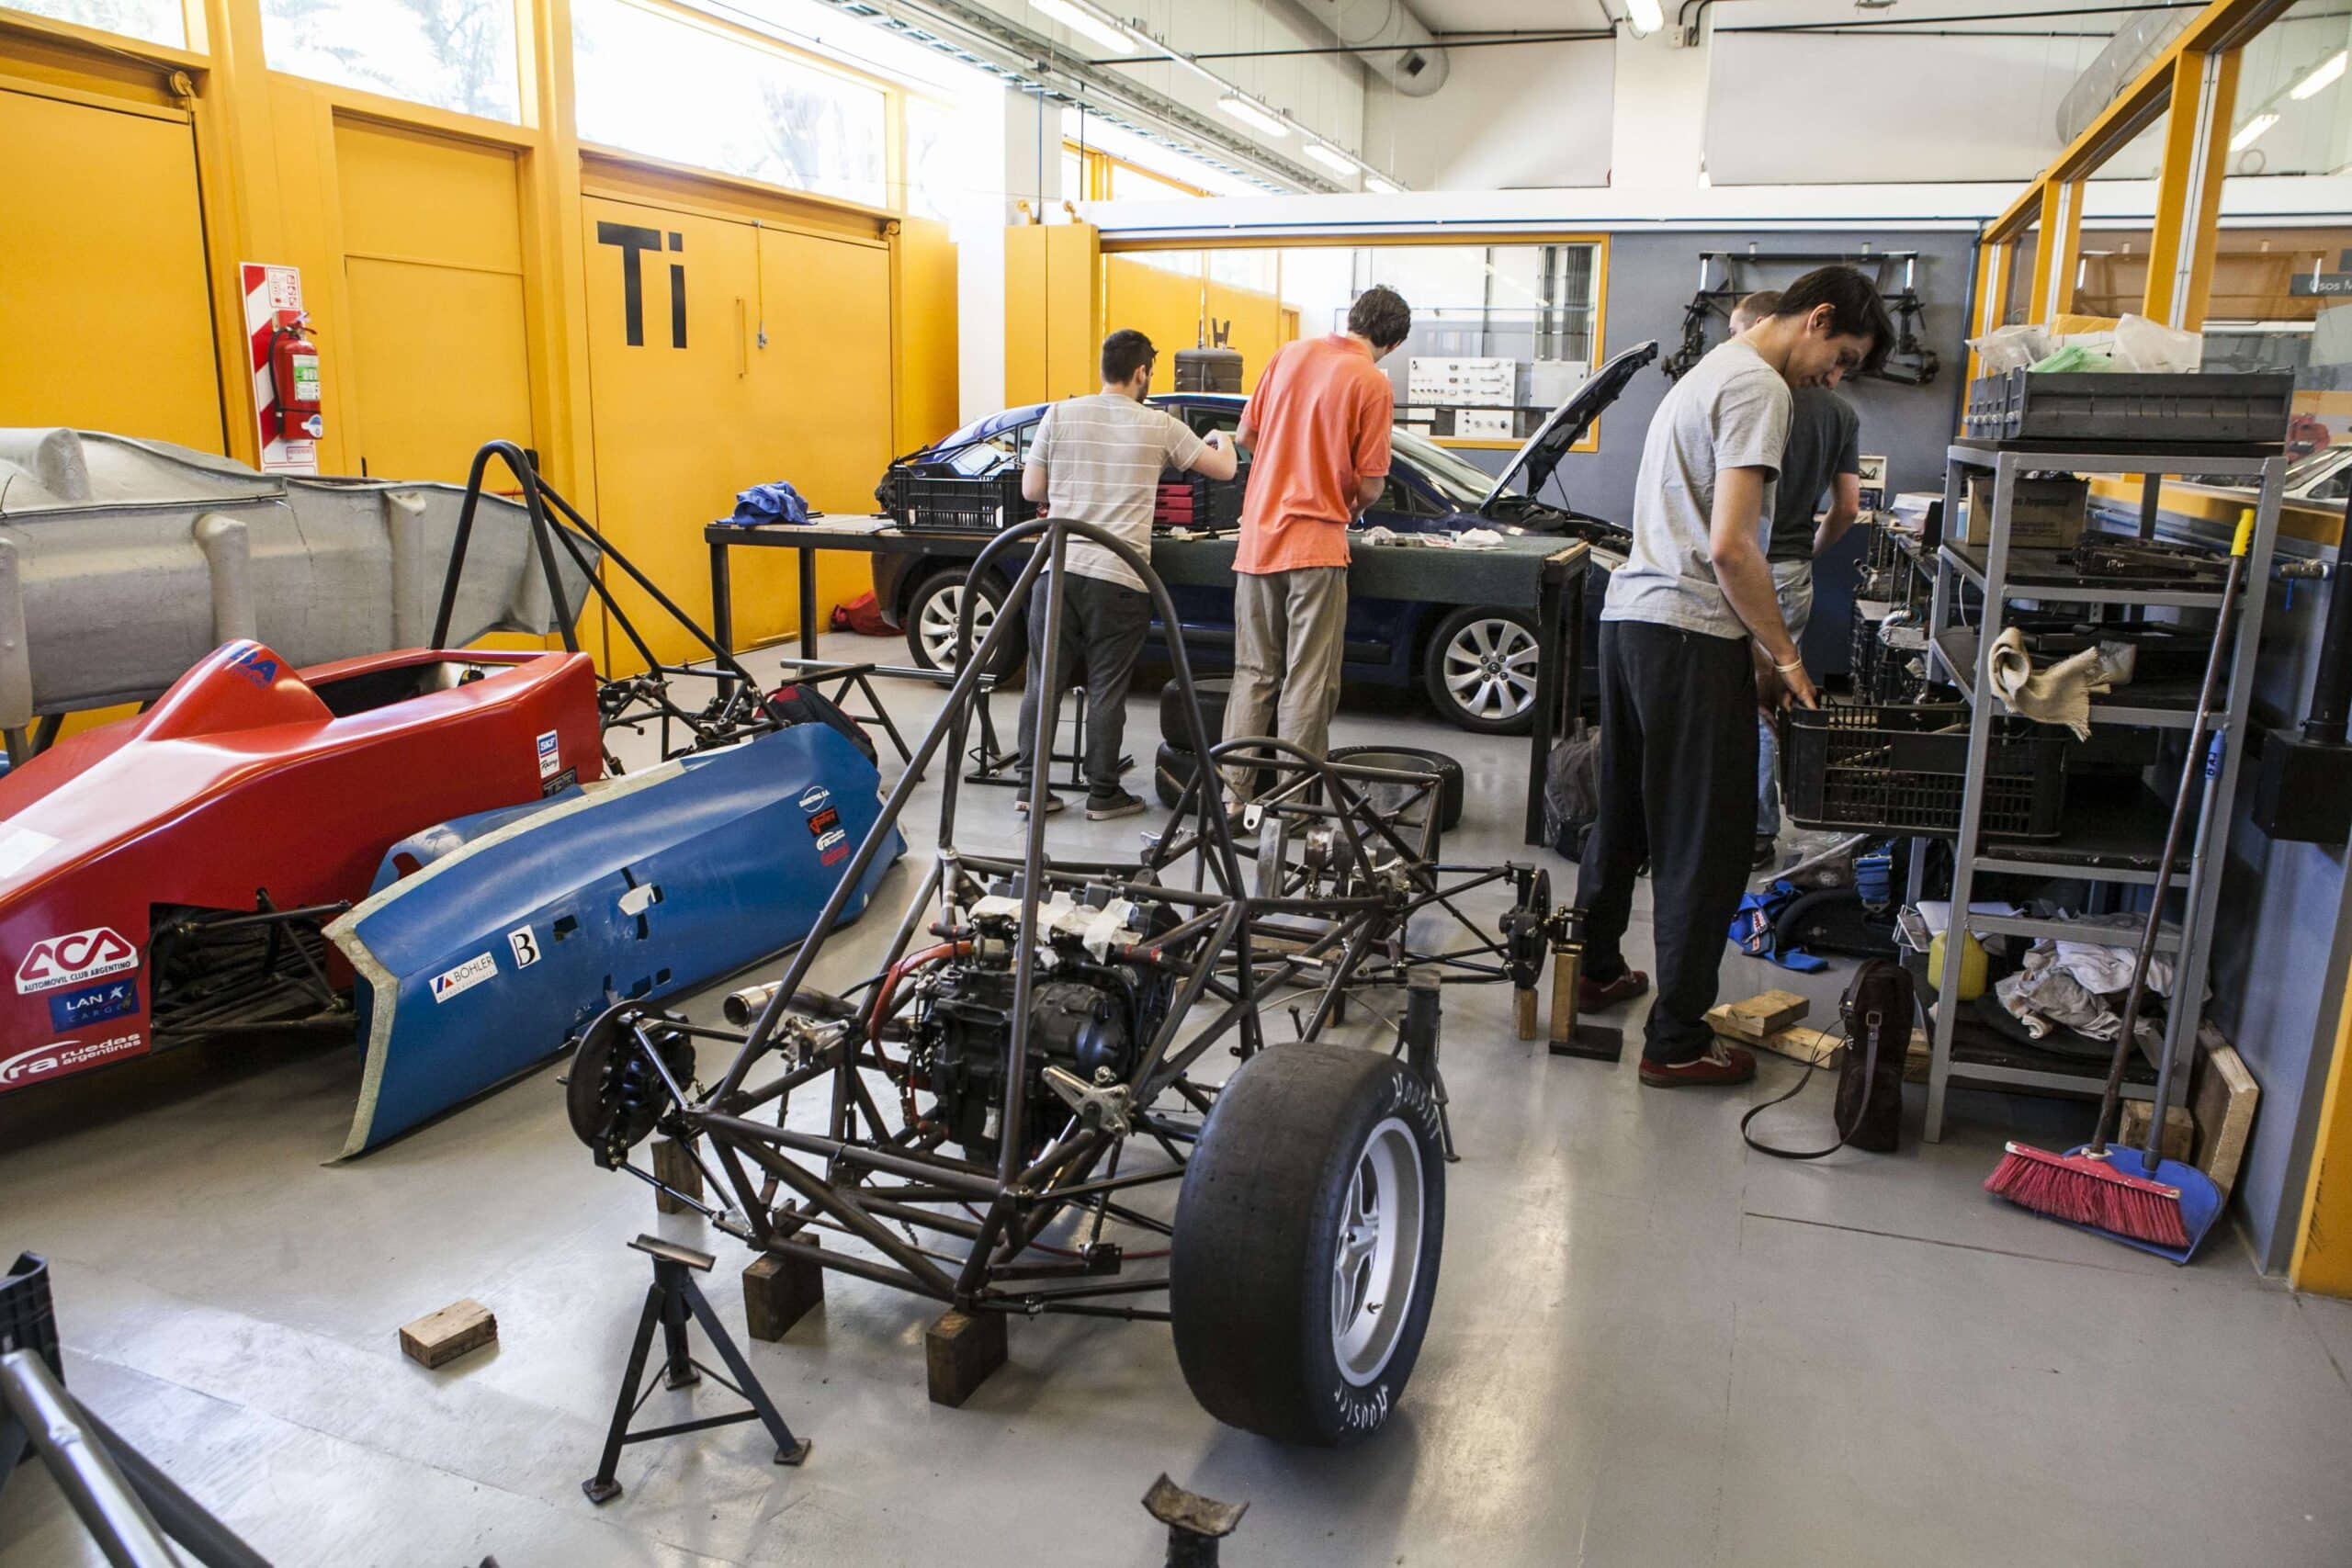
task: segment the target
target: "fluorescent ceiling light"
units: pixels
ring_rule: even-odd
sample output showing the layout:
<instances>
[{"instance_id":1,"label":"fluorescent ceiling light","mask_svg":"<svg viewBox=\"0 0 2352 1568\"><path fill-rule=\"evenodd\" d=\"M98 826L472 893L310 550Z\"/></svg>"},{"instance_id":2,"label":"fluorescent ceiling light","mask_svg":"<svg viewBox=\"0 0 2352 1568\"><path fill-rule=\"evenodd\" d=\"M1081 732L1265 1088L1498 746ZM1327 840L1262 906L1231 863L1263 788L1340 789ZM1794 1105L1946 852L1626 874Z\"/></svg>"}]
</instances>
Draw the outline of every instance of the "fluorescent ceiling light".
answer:
<instances>
[{"instance_id":1,"label":"fluorescent ceiling light","mask_svg":"<svg viewBox=\"0 0 2352 1568\"><path fill-rule=\"evenodd\" d=\"M1626 0L1626 8L1630 24L1639 36L1647 36L1660 29L1664 20L1660 0Z\"/></svg>"},{"instance_id":2,"label":"fluorescent ceiling light","mask_svg":"<svg viewBox=\"0 0 2352 1568\"><path fill-rule=\"evenodd\" d=\"M1317 141L1308 141L1303 150L1306 156L1339 174L1353 175L1357 171L1357 164L1354 159L1337 148Z\"/></svg>"},{"instance_id":3,"label":"fluorescent ceiling light","mask_svg":"<svg viewBox=\"0 0 2352 1568\"><path fill-rule=\"evenodd\" d=\"M1388 179L1376 174L1367 174L1364 180L1366 188L1378 194L1390 195L1399 194L1400 186Z\"/></svg>"},{"instance_id":4,"label":"fluorescent ceiling light","mask_svg":"<svg viewBox=\"0 0 2352 1568\"><path fill-rule=\"evenodd\" d=\"M2338 51L2316 67L2290 91L2290 96L2296 101L2307 100L2327 88L2345 74L2347 64L2347 51Z\"/></svg>"},{"instance_id":5,"label":"fluorescent ceiling light","mask_svg":"<svg viewBox=\"0 0 2352 1568\"><path fill-rule=\"evenodd\" d=\"M1290 129L1288 123L1273 112L1238 93L1228 93L1218 100L1218 107L1229 116L1270 137L1286 136Z\"/></svg>"},{"instance_id":6,"label":"fluorescent ceiling light","mask_svg":"<svg viewBox=\"0 0 2352 1568\"><path fill-rule=\"evenodd\" d=\"M2264 112L2254 117L2237 132L2229 144L2232 153L2245 151L2279 121L2279 114L2273 112Z\"/></svg>"},{"instance_id":7,"label":"fluorescent ceiling light","mask_svg":"<svg viewBox=\"0 0 2352 1568\"><path fill-rule=\"evenodd\" d=\"M1110 52L1122 55L1133 54L1136 45L1125 30L1071 0L1028 0L1032 8L1069 28L1081 34Z\"/></svg>"}]
</instances>

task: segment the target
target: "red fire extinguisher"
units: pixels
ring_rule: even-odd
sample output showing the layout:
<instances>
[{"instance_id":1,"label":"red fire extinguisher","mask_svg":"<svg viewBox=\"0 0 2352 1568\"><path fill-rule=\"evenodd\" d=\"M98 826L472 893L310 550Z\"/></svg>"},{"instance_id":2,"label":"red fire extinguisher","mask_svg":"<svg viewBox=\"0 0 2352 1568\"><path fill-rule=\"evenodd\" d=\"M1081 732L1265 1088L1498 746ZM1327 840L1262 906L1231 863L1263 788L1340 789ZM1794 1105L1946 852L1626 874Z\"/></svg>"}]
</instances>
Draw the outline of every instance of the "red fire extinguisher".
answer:
<instances>
[{"instance_id":1,"label":"red fire extinguisher","mask_svg":"<svg viewBox=\"0 0 2352 1568\"><path fill-rule=\"evenodd\" d=\"M297 315L290 324L279 326L273 334L270 360L281 438L317 440L322 435L320 359L317 347L307 336L311 330L308 314Z\"/></svg>"}]
</instances>

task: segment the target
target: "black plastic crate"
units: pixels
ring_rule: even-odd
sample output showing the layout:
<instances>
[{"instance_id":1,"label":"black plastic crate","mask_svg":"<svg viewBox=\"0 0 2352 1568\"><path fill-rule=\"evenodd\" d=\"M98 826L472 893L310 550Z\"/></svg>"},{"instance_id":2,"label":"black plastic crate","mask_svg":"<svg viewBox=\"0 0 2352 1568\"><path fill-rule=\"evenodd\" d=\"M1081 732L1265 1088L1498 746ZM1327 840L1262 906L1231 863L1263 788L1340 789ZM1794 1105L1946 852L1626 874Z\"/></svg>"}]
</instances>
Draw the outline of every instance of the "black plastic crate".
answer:
<instances>
[{"instance_id":1,"label":"black plastic crate","mask_svg":"<svg viewBox=\"0 0 2352 1568\"><path fill-rule=\"evenodd\" d=\"M27 1252L19 1255L8 1273L0 1279L0 1354L28 1349L39 1355L62 1383L63 1373L45 1258Z\"/></svg>"},{"instance_id":2,"label":"black plastic crate","mask_svg":"<svg viewBox=\"0 0 2352 1568\"><path fill-rule=\"evenodd\" d=\"M1783 742L1783 792L1789 817L1804 828L1956 836L1961 829L1970 712L1963 704L1913 706L1838 706L1789 710ZM2068 734L2019 717L1996 716L1987 761L1982 828L1988 837L2048 840L2059 836L2066 778Z\"/></svg>"},{"instance_id":3,"label":"black plastic crate","mask_svg":"<svg viewBox=\"0 0 2352 1568\"><path fill-rule=\"evenodd\" d=\"M892 476L891 515L900 525L910 530L954 532L994 532L1037 515L1037 506L1021 496L1021 472L1014 470L985 478L956 476L925 476L901 472Z\"/></svg>"},{"instance_id":4,"label":"black plastic crate","mask_svg":"<svg viewBox=\"0 0 2352 1568\"><path fill-rule=\"evenodd\" d=\"M2285 442L2294 386L2292 373L2201 372L2198 373L2063 372L2037 373L2020 368L1971 381L1963 426L1965 436L1981 440L2120 444L2177 443L2280 446Z\"/></svg>"},{"instance_id":5,"label":"black plastic crate","mask_svg":"<svg viewBox=\"0 0 2352 1568\"><path fill-rule=\"evenodd\" d=\"M1162 472L1155 502L1155 522L1162 521L1160 513L1169 510L1160 502L1180 493L1190 496L1189 518L1167 518L1164 525L1205 529L1232 527L1238 524L1244 486L1238 480L1213 480L1198 474L1171 475Z\"/></svg>"}]
</instances>

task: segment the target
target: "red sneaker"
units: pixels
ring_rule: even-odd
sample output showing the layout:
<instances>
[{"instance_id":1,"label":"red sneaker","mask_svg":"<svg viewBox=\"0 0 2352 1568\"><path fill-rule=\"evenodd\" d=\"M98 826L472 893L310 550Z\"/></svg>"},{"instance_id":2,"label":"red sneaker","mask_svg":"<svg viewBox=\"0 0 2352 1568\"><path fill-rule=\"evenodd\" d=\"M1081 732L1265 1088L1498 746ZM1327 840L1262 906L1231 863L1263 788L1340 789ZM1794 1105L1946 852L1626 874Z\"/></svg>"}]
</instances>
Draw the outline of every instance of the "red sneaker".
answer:
<instances>
[{"instance_id":1,"label":"red sneaker","mask_svg":"<svg viewBox=\"0 0 2352 1568\"><path fill-rule=\"evenodd\" d=\"M1639 1066L1639 1081L1651 1087L1725 1086L1747 1082L1755 1077L1756 1060L1752 1052L1717 1038L1706 1053L1689 1062L1670 1065L1655 1063L1645 1058Z\"/></svg>"},{"instance_id":2,"label":"red sneaker","mask_svg":"<svg viewBox=\"0 0 2352 1568\"><path fill-rule=\"evenodd\" d=\"M1646 993L1649 987L1648 976L1643 972L1630 969L1615 979L1602 984L1581 975L1578 979L1577 1006L1580 1013L1601 1010L1625 1002Z\"/></svg>"}]
</instances>

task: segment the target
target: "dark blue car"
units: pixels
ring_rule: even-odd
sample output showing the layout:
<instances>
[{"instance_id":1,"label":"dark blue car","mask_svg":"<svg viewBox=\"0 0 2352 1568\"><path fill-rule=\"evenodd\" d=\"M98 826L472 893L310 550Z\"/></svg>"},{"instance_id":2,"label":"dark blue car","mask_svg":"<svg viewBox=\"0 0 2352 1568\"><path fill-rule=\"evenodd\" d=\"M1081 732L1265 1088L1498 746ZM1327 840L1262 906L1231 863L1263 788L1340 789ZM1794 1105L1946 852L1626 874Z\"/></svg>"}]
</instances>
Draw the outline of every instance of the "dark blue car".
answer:
<instances>
[{"instance_id":1,"label":"dark blue car","mask_svg":"<svg viewBox=\"0 0 2352 1568\"><path fill-rule=\"evenodd\" d=\"M1611 358L1546 420L1498 477L1489 476L1451 451L1400 425L1392 435L1392 468L1383 495L1368 508L1356 526L1405 533L1457 532L1484 527L1506 534L1541 533L1589 540L1605 566L1622 561L1627 533L1622 525L1535 501L1562 458L1658 349L1649 341ZM1465 729L1512 734L1530 728L1534 700L1536 642L1532 617L1519 609L1350 598L1343 677L1401 688L1419 682L1443 718ZM976 630L985 630L1008 594L1010 577L992 568L988 580L971 585L964 559L887 555L876 558L876 592L882 608L905 630L913 661L932 670L948 665L965 594L977 588ZM884 512L902 513L899 490L902 475L991 479L1017 472L1046 404L1000 412L894 463L876 492ZM1229 668L1235 637L1231 590L1176 585L1170 589L1187 652L1200 669ZM1246 400L1237 395L1178 391L1150 399L1201 434L1235 429ZM1594 607L1607 574L1597 570L1589 579ZM1242 453L1240 472L1230 485L1246 486L1250 455ZM1166 628L1155 623L1154 642L1164 646ZM1008 668L1022 656L1017 647L1005 656Z\"/></svg>"}]
</instances>

